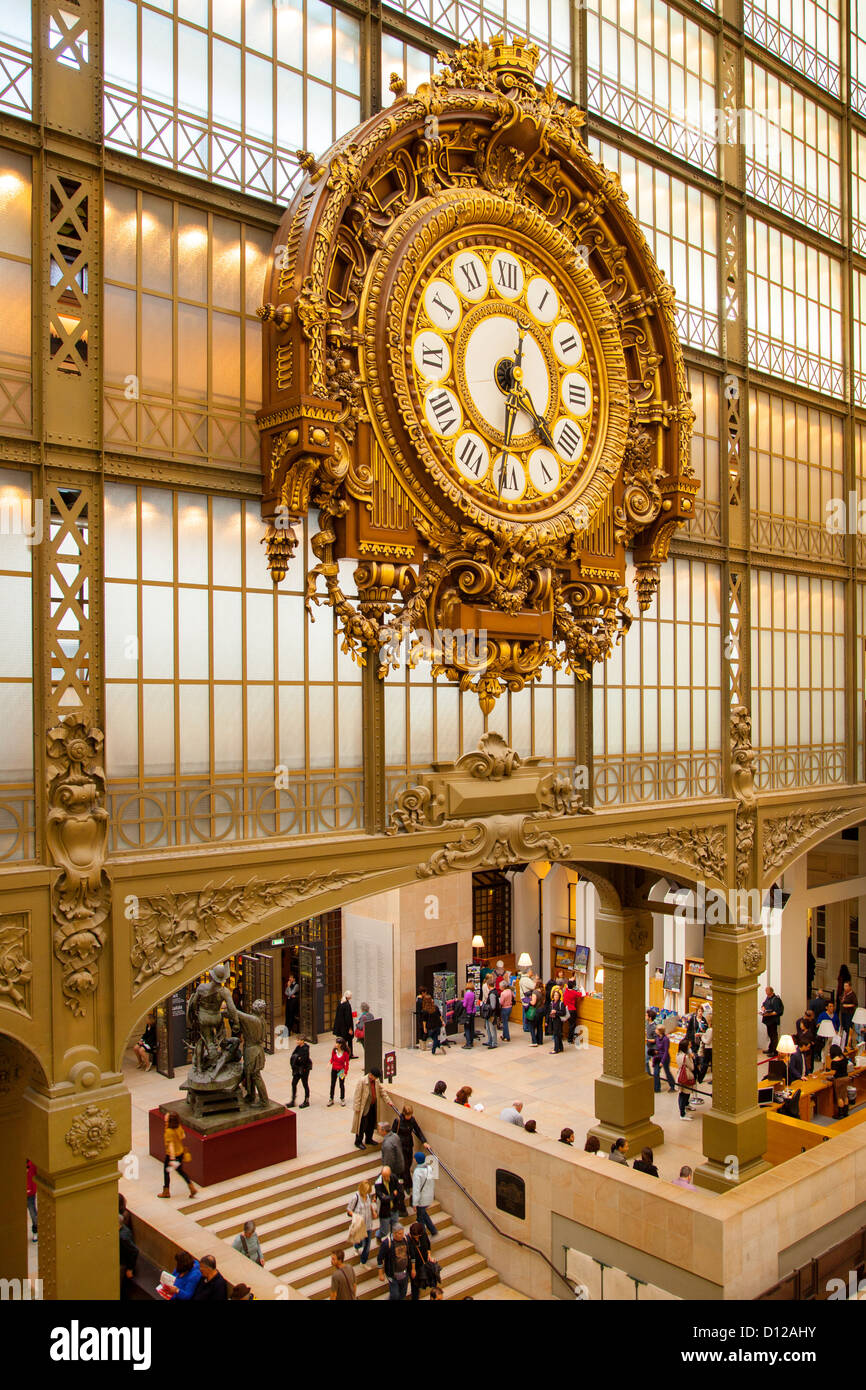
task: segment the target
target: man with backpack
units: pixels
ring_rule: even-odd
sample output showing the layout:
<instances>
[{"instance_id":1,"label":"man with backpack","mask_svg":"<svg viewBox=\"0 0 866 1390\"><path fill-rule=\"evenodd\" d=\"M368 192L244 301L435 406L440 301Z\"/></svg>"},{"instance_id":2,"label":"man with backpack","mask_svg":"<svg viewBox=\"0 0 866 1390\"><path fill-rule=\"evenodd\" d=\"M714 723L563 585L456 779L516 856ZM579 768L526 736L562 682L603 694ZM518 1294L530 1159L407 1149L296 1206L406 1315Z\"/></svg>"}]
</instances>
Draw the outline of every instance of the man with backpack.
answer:
<instances>
[{"instance_id":1,"label":"man with backpack","mask_svg":"<svg viewBox=\"0 0 866 1390\"><path fill-rule=\"evenodd\" d=\"M462 1047L470 1048L474 1045L475 1029L475 1018L477 1010L477 1003L474 988L468 984L463 997L461 1017L463 1024L465 1041Z\"/></svg>"},{"instance_id":2,"label":"man with backpack","mask_svg":"<svg viewBox=\"0 0 866 1390\"><path fill-rule=\"evenodd\" d=\"M405 1299L409 1288L410 1254L406 1239L406 1234L402 1226L398 1226L381 1242L377 1258L380 1282L389 1281L389 1301L397 1301Z\"/></svg>"},{"instance_id":3,"label":"man with backpack","mask_svg":"<svg viewBox=\"0 0 866 1390\"><path fill-rule=\"evenodd\" d=\"M777 1055L777 1048L780 1022L784 1011L784 1006L781 1000L776 994L772 986L768 984L765 989L765 998L762 1008L762 1021L767 1030L769 1045L765 1055L773 1057Z\"/></svg>"},{"instance_id":4,"label":"man with backpack","mask_svg":"<svg viewBox=\"0 0 866 1390\"><path fill-rule=\"evenodd\" d=\"M374 1188L379 1210L379 1238L382 1242L400 1226L401 1216L405 1214L405 1191L401 1180L392 1173L389 1167L384 1165Z\"/></svg>"}]
</instances>

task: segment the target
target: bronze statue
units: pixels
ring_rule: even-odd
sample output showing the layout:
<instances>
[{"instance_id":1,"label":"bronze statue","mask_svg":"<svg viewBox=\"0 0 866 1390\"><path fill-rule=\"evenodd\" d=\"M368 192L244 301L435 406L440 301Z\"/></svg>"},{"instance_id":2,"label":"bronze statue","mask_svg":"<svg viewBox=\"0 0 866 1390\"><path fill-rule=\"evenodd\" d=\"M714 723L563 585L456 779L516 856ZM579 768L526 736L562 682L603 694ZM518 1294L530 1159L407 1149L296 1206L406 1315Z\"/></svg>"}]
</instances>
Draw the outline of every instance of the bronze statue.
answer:
<instances>
[{"instance_id":1,"label":"bronze statue","mask_svg":"<svg viewBox=\"0 0 866 1390\"><path fill-rule=\"evenodd\" d=\"M227 1061L235 1060L238 1050L237 1043L234 1048L232 1057L226 1057L229 1046L226 1042L223 1020L222 1004L231 1023L233 1034L238 1032L238 1013L230 992L225 986L229 973L227 965L218 964L209 971L209 980L199 984L189 1001L186 1014L187 1026L197 1020L200 1033L194 1052L194 1070L199 1073L214 1073L212 1079L217 1079L216 1073L224 1068Z\"/></svg>"},{"instance_id":2,"label":"bronze statue","mask_svg":"<svg viewBox=\"0 0 866 1390\"><path fill-rule=\"evenodd\" d=\"M253 1004L251 1014L238 1011L237 1016L244 1039L243 1060L243 1078L247 1103L252 1106L267 1105L269 1098L261 1075L265 1061L266 1014L267 1006L264 1000L258 999Z\"/></svg>"}]
</instances>

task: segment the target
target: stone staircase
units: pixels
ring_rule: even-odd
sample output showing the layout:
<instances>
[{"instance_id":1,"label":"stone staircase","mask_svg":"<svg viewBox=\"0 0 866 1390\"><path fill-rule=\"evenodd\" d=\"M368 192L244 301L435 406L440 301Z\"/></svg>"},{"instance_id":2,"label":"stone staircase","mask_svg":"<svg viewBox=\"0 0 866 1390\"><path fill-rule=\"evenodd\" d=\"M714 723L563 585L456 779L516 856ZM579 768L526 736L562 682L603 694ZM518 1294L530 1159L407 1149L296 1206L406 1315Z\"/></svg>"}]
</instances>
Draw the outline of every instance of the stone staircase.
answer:
<instances>
[{"instance_id":1,"label":"stone staircase","mask_svg":"<svg viewBox=\"0 0 866 1390\"><path fill-rule=\"evenodd\" d=\"M209 1195L205 1188L196 1200L181 1207L182 1212L222 1239L232 1241L248 1218L255 1221L268 1271L311 1299L327 1299L330 1289L330 1251L346 1241L349 1222L346 1212L347 1202L363 1178L374 1180L380 1167L379 1150L352 1151L349 1155L325 1156L317 1162L263 1179L252 1175L224 1185L227 1190ZM485 1299L495 1299L499 1278L437 1201L429 1209L439 1233L432 1241L432 1256L440 1263L445 1300L457 1300L482 1293ZM388 1299L388 1285L379 1282L376 1258L378 1243L374 1233L368 1265L362 1270L354 1247L347 1246L346 1262L354 1268L359 1299ZM409 1215L402 1223L407 1227L415 1217Z\"/></svg>"}]
</instances>

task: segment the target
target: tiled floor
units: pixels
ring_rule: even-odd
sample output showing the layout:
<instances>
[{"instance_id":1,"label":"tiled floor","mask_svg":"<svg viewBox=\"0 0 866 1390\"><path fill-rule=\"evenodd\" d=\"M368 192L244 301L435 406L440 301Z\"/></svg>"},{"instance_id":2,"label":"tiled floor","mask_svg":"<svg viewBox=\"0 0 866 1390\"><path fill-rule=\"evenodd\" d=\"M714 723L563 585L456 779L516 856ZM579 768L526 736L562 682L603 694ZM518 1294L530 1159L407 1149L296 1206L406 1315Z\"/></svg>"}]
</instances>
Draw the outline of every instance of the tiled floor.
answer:
<instances>
[{"instance_id":1,"label":"tiled floor","mask_svg":"<svg viewBox=\"0 0 866 1390\"><path fill-rule=\"evenodd\" d=\"M535 1118L540 1133L557 1139L563 1126L574 1128L577 1145L582 1146L587 1129L594 1123L594 1082L602 1068L602 1049L567 1047L562 1055L552 1056L548 1047L530 1048L528 1034L513 1028L511 1043L489 1050L478 1041L472 1049L464 1050L459 1041L436 1055L412 1049L398 1051L398 1079L432 1090L436 1079L445 1080L451 1098L460 1086L472 1085L474 1100L496 1114L513 1099L524 1100L524 1119ZM311 1080L312 1103L308 1110L298 1111L299 1159L343 1144L351 1122L351 1099L355 1083L362 1073L362 1060L350 1063L346 1107L327 1107L328 1063L332 1041L329 1035L311 1048L314 1064ZM124 1070L133 1098L133 1150L142 1157L142 1177L152 1171L153 1182L161 1184L161 1166L147 1155L147 1111L155 1105L180 1096L178 1085L184 1079L185 1069L170 1081L153 1072L138 1072L132 1052L126 1055ZM682 1164L697 1165L702 1157L700 1119L679 1120L676 1099L666 1088L656 1098L656 1119L666 1133L666 1143L655 1152L661 1178L674 1180ZM271 1098L285 1103L291 1095L290 1048L279 1048L266 1062L265 1079Z\"/></svg>"}]
</instances>

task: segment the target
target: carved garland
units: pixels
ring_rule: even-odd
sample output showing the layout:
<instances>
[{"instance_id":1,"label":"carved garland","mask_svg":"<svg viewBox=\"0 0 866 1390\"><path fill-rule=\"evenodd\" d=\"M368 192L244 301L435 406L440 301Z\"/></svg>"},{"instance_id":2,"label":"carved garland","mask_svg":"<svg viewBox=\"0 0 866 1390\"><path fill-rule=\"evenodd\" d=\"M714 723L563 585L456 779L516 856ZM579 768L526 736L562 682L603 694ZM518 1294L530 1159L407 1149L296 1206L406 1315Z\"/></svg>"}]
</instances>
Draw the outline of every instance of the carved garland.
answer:
<instances>
[{"instance_id":1,"label":"carved garland","mask_svg":"<svg viewBox=\"0 0 866 1390\"><path fill-rule=\"evenodd\" d=\"M709 878L724 882L727 863L727 832L725 826L712 826L705 828L699 827L693 830L669 829L655 833L635 833L610 839L607 843L612 846L632 850L644 851L683 865Z\"/></svg>"}]
</instances>

